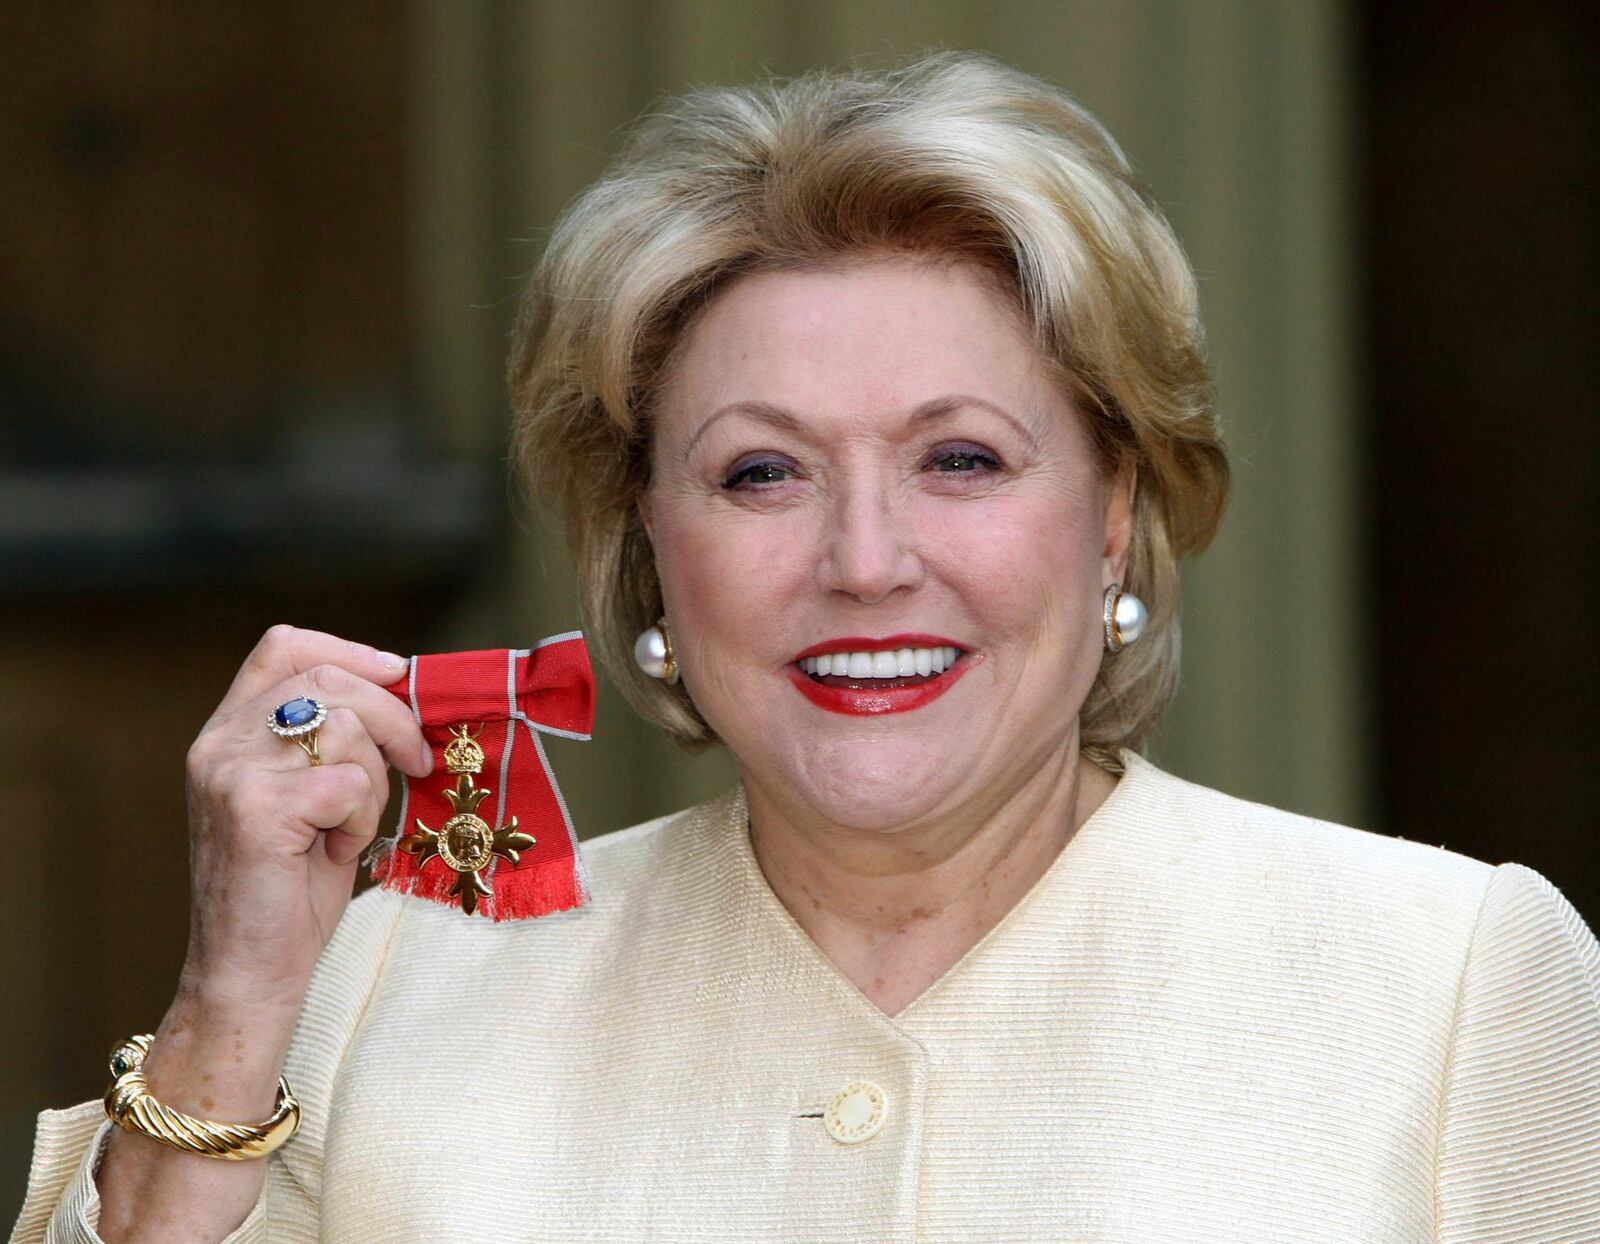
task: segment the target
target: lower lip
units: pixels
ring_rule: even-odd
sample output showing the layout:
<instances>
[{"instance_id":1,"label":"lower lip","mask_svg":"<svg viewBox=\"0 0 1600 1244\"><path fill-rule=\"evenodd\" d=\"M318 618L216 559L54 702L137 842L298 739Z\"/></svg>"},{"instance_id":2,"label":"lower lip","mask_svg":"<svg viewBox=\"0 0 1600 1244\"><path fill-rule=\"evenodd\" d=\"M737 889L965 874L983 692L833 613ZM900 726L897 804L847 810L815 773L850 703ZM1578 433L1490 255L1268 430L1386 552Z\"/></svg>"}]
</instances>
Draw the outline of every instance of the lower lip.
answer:
<instances>
[{"instance_id":1,"label":"lower lip","mask_svg":"<svg viewBox=\"0 0 1600 1244\"><path fill-rule=\"evenodd\" d=\"M922 707L943 695L961 678L970 666L964 655L954 665L933 679L913 686L876 689L855 689L821 684L795 666L788 667L787 671L793 685L812 703L825 710L846 715L874 715L910 711Z\"/></svg>"}]
</instances>

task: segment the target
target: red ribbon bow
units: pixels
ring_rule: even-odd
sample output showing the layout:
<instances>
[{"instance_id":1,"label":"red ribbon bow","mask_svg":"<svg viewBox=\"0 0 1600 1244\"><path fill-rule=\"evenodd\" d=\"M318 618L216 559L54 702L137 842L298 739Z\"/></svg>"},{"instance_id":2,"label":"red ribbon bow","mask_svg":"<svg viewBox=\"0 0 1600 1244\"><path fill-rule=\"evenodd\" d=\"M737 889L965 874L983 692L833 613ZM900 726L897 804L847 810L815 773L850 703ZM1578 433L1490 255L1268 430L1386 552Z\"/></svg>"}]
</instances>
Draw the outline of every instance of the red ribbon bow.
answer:
<instances>
[{"instance_id":1,"label":"red ribbon bow","mask_svg":"<svg viewBox=\"0 0 1600 1244\"><path fill-rule=\"evenodd\" d=\"M531 649L474 651L413 657L408 676L387 689L410 706L433 750L435 769L425 780L403 780L398 835L407 835L419 821L438 831L455 813L444 792L455 788L457 777L446 770L444 751L459 726L467 726L484 754L483 768L473 781L490 792L477 813L494 830L515 816L520 830L533 836L536 844L519 852L517 864L497 855L481 872L493 892L477 903L476 911L496 921L534 917L586 905L590 897L575 833L539 736L541 732L587 741L594 717L594 678L582 634L575 631L547 638ZM398 838L381 839L372 856L372 876L385 888L455 906L460 900L446 895L458 874L437 856L419 865L415 856L396 849Z\"/></svg>"}]
</instances>

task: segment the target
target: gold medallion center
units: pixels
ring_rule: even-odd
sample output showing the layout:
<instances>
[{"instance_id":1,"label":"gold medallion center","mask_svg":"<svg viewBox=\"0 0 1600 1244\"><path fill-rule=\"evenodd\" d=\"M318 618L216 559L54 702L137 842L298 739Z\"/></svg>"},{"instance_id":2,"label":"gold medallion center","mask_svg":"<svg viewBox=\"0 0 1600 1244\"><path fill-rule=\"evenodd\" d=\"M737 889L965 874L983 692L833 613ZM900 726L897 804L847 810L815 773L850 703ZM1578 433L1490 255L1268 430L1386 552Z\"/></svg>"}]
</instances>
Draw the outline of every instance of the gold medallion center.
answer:
<instances>
[{"instance_id":1,"label":"gold medallion center","mask_svg":"<svg viewBox=\"0 0 1600 1244\"><path fill-rule=\"evenodd\" d=\"M449 867L458 872L473 872L483 868L493 859L494 832L485 821L472 813L461 813L449 819L439 832L437 849L440 856Z\"/></svg>"}]
</instances>

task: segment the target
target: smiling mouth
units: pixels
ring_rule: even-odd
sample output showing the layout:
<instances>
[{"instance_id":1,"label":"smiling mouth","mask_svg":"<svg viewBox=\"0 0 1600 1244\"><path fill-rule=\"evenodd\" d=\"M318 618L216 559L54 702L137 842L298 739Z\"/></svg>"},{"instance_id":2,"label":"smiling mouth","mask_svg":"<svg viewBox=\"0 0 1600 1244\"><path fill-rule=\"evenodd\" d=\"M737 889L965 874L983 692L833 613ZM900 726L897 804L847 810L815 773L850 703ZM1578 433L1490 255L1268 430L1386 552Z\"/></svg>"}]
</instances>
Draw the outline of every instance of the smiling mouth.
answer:
<instances>
[{"instance_id":1,"label":"smiling mouth","mask_svg":"<svg viewBox=\"0 0 1600 1244\"><path fill-rule=\"evenodd\" d=\"M841 652L801 658L796 664L813 684L831 688L860 691L881 691L925 685L934 681L957 664L964 652L952 645L891 650Z\"/></svg>"},{"instance_id":2,"label":"smiling mouth","mask_svg":"<svg viewBox=\"0 0 1600 1244\"><path fill-rule=\"evenodd\" d=\"M790 684L815 707L832 713L858 717L911 712L941 699L972 667L976 659L960 648L942 647L844 651L803 655L786 667Z\"/></svg>"}]
</instances>

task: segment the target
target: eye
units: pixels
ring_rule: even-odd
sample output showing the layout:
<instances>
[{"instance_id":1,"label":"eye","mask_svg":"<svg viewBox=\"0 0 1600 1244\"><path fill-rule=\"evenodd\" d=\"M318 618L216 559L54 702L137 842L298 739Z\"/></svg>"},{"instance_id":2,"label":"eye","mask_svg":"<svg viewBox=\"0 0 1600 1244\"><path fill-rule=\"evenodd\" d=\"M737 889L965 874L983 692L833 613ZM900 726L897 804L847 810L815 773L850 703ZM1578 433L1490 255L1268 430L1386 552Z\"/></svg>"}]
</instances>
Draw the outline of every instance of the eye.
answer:
<instances>
[{"instance_id":1,"label":"eye","mask_svg":"<svg viewBox=\"0 0 1600 1244\"><path fill-rule=\"evenodd\" d=\"M957 446L940 450L930 461L931 468L939 473L956 474L980 474L998 470L1001 463L992 455L973 446Z\"/></svg>"},{"instance_id":2,"label":"eye","mask_svg":"<svg viewBox=\"0 0 1600 1244\"><path fill-rule=\"evenodd\" d=\"M792 470L784 464L768 460L761 460L738 467L724 480L722 487L728 491L749 490L758 490L764 485L778 484L793 474Z\"/></svg>"}]
</instances>

